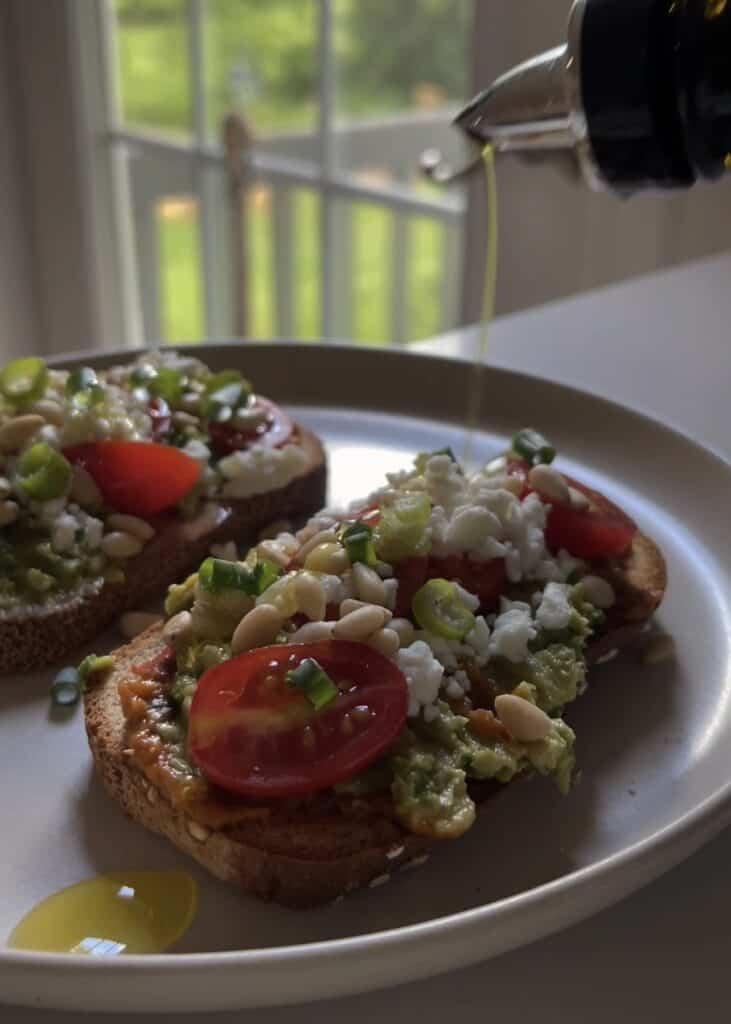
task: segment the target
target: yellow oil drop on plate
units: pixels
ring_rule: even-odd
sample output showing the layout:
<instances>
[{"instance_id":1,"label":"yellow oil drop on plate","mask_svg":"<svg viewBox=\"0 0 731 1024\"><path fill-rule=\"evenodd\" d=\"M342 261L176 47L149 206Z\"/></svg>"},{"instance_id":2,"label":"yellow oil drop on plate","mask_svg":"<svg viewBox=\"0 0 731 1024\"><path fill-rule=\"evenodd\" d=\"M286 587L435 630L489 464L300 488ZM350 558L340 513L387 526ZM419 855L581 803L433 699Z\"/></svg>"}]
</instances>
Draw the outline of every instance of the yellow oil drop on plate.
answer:
<instances>
[{"instance_id":1,"label":"yellow oil drop on plate","mask_svg":"<svg viewBox=\"0 0 731 1024\"><path fill-rule=\"evenodd\" d=\"M196 913L198 894L196 881L187 872L132 871L106 874L86 880L55 893L34 907L15 928L9 940L10 948L96 956L162 953L187 931Z\"/></svg>"}]
</instances>

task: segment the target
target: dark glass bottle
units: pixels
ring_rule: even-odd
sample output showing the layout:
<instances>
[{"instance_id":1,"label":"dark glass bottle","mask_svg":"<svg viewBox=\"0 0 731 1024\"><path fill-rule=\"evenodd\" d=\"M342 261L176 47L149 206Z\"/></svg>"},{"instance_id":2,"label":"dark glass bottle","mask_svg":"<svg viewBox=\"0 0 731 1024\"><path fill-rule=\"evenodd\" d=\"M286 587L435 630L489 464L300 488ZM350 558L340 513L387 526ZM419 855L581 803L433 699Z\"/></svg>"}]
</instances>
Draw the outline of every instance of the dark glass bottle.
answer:
<instances>
[{"instance_id":1,"label":"dark glass bottle","mask_svg":"<svg viewBox=\"0 0 731 1024\"><path fill-rule=\"evenodd\" d=\"M492 142L496 149L537 153L574 149L589 180L622 193L650 187L687 188L700 179L717 179L731 168L731 0L575 0L569 20L568 43L510 70L476 98L457 116L456 123L480 142Z\"/></svg>"}]
</instances>

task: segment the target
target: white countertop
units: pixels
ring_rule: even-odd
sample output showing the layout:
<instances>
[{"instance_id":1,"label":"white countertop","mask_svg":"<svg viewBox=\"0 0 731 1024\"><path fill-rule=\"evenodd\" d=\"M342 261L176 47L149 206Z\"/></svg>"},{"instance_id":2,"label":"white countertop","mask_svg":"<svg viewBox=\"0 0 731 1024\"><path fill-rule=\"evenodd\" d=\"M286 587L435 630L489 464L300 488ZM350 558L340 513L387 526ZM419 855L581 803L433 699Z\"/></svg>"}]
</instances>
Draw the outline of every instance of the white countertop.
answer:
<instances>
[{"instance_id":1,"label":"white countertop","mask_svg":"<svg viewBox=\"0 0 731 1024\"><path fill-rule=\"evenodd\" d=\"M727 1020L727 982L731 912L731 831L725 833L679 868L616 907L562 933L488 963L397 990L326 1003L309 1009L295 1008L220 1014L215 1021L243 1024L293 1024L307 1013L320 1024L357 1024L378 1019L432 1024L476 1009L491 1018L522 1022L541 1018L543 1024L616 1024L617 1019L686 1023L691 1014L702 1013L706 1021ZM731 253L502 319L494 327L490 341L491 363L563 381L644 410L731 457ZM78 1024L82 1015L0 1007L2 1024ZM415 349L463 357L475 352L477 331L469 329L417 345ZM94 1014L93 1019L113 1024L130 1016ZM140 1023L173 1020L173 1016L135 1017ZM184 1018L200 1022L211 1017L203 1014Z\"/></svg>"}]
</instances>

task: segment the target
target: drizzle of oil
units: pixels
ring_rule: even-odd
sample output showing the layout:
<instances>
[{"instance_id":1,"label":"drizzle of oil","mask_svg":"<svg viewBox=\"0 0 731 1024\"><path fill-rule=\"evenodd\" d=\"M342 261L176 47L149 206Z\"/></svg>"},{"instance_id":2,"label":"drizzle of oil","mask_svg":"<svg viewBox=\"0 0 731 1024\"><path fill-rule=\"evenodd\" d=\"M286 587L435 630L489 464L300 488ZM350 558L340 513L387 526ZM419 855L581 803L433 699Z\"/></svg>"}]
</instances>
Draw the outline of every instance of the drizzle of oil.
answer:
<instances>
[{"instance_id":1,"label":"drizzle of oil","mask_svg":"<svg viewBox=\"0 0 731 1024\"><path fill-rule=\"evenodd\" d=\"M9 939L9 947L19 949L97 956L116 956L124 953L135 954L161 953L174 943L187 931L195 916L198 898L197 882L188 873L175 871L132 871L111 873L91 878L54 893L33 908L17 925Z\"/></svg>"},{"instance_id":2,"label":"drizzle of oil","mask_svg":"<svg viewBox=\"0 0 731 1024\"><path fill-rule=\"evenodd\" d=\"M483 306L478 348L468 396L466 434L463 461L466 467L471 467L473 457L475 434L479 426L481 412L483 373L487 358L490 327L494 317L496 296L498 245L498 231L497 178L495 166L495 154L492 145L488 144L483 151L483 160L485 169L487 204L487 242L486 273L483 296Z\"/></svg>"}]
</instances>

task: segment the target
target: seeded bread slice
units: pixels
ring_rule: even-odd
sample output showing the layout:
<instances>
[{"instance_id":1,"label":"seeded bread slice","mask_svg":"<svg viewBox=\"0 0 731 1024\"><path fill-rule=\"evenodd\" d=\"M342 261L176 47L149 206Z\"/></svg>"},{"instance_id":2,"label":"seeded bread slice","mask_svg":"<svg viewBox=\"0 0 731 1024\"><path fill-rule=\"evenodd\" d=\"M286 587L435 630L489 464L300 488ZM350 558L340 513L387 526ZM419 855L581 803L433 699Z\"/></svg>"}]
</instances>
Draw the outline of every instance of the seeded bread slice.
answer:
<instances>
[{"instance_id":1,"label":"seeded bread slice","mask_svg":"<svg viewBox=\"0 0 731 1024\"><path fill-rule=\"evenodd\" d=\"M229 540L247 542L256 531L274 520L313 513L324 505L326 482L326 462L322 444L313 433L298 427L298 441L305 451L307 462L304 471L284 487L244 499L227 501L223 507L231 513L220 525L210 527L194 540L187 535L183 521L169 517L156 523L157 532L140 553L125 564L125 583L85 587L62 597L52 603L0 612L0 674L30 671L66 658L80 645L89 641L110 624L124 611L137 608L161 596L169 585L195 570L208 553L211 545Z\"/></svg>"},{"instance_id":2,"label":"seeded bread slice","mask_svg":"<svg viewBox=\"0 0 731 1024\"><path fill-rule=\"evenodd\" d=\"M435 841L407 832L395 819L392 805L387 796L354 799L322 794L305 801L272 803L265 818L218 829L207 828L170 803L126 754L125 723L118 696L118 686L134 668L156 656L163 648L160 625L156 625L117 652L115 668L107 679L91 686L85 696L85 717L87 733L95 764L107 790L135 821L164 836L217 877L262 898L292 907L305 908L329 903L357 887L382 884L395 871L422 863ZM650 615L661 599L666 575L661 553L649 539L639 534L626 557L604 568L616 586L620 601L605 632L589 651L593 658L632 639L646 620L638 617L640 609ZM498 784L484 783L469 787L472 796L480 806L506 787Z\"/></svg>"}]
</instances>

